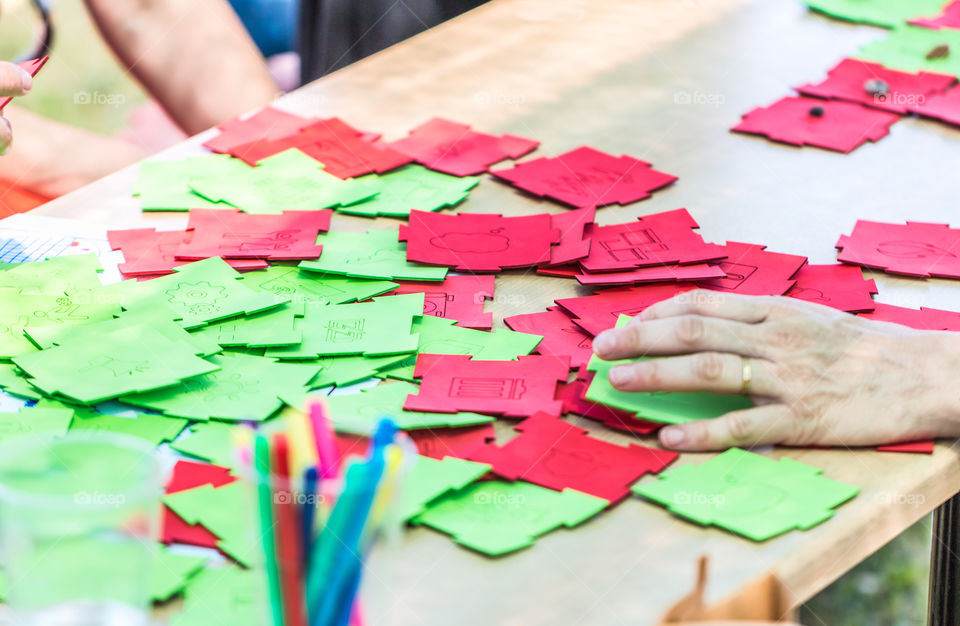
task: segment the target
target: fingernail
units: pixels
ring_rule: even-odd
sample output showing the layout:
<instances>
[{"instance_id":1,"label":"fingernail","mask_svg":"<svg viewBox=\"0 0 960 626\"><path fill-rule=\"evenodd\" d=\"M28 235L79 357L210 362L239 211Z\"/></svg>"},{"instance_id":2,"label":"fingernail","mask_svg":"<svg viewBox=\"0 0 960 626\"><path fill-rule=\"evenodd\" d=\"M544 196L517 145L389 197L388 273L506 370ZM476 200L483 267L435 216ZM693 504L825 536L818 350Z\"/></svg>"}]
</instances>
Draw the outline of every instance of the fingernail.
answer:
<instances>
[{"instance_id":1,"label":"fingernail","mask_svg":"<svg viewBox=\"0 0 960 626\"><path fill-rule=\"evenodd\" d=\"M611 383L615 386L619 386L628 382L632 375L630 371L630 366L622 365L613 368L609 371L609 375L608 377Z\"/></svg>"},{"instance_id":2,"label":"fingernail","mask_svg":"<svg viewBox=\"0 0 960 626\"><path fill-rule=\"evenodd\" d=\"M598 354L608 353L615 347L616 341L611 331L604 331L595 337L593 341L593 348L595 353Z\"/></svg>"},{"instance_id":3,"label":"fingernail","mask_svg":"<svg viewBox=\"0 0 960 626\"><path fill-rule=\"evenodd\" d=\"M685 432L680 428L668 427L661 430L660 439L663 444L668 447L675 447L681 445L685 439Z\"/></svg>"},{"instance_id":4,"label":"fingernail","mask_svg":"<svg viewBox=\"0 0 960 626\"><path fill-rule=\"evenodd\" d=\"M28 93L31 89L33 84L33 78L30 73L22 68L18 67L21 75L21 80L22 90L24 94Z\"/></svg>"}]
</instances>

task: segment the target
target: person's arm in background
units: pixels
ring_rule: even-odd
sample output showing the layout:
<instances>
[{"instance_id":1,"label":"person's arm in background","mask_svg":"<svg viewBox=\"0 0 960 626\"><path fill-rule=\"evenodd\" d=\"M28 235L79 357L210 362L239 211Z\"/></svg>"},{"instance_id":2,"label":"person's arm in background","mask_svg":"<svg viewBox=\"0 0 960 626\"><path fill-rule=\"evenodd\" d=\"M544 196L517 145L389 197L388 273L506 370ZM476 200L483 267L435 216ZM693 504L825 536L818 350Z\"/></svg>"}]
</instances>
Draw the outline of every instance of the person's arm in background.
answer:
<instances>
[{"instance_id":1,"label":"person's arm in background","mask_svg":"<svg viewBox=\"0 0 960 626\"><path fill-rule=\"evenodd\" d=\"M128 71L136 77L186 133L195 134L233 117L269 103L277 94L277 89L259 52L227 0L141 0L137 2L118 2L114 0L84 0L101 33Z\"/></svg>"}]
</instances>

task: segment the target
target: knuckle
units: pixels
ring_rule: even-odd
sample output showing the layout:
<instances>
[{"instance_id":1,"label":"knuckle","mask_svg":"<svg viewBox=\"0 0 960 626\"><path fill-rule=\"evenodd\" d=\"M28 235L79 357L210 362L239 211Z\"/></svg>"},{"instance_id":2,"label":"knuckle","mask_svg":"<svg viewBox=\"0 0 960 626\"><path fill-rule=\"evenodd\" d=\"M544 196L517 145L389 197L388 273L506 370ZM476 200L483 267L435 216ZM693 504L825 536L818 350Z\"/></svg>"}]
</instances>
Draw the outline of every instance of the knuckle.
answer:
<instances>
[{"instance_id":1,"label":"knuckle","mask_svg":"<svg viewBox=\"0 0 960 626\"><path fill-rule=\"evenodd\" d=\"M706 332L703 318L695 315L689 315L679 319L677 324L676 335L681 342L687 345L695 345L702 341Z\"/></svg>"},{"instance_id":2,"label":"knuckle","mask_svg":"<svg viewBox=\"0 0 960 626\"><path fill-rule=\"evenodd\" d=\"M640 377L648 388L657 389L663 387L663 373L659 359L650 359L638 364Z\"/></svg>"},{"instance_id":3,"label":"knuckle","mask_svg":"<svg viewBox=\"0 0 960 626\"><path fill-rule=\"evenodd\" d=\"M747 441L751 433L751 426L749 418L742 412L735 412L727 415L726 420L726 424L731 438L736 442L742 442Z\"/></svg>"},{"instance_id":4,"label":"knuckle","mask_svg":"<svg viewBox=\"0 0 960 626\"><path fill-rule=\"evenodd\" d=\"M723 358L718 353L703 353L694 356L693 363L693 369L695 377L699 380L708 381L715 381L721 379L724 369L724 365Z\"/></svg>"}]
</instances>

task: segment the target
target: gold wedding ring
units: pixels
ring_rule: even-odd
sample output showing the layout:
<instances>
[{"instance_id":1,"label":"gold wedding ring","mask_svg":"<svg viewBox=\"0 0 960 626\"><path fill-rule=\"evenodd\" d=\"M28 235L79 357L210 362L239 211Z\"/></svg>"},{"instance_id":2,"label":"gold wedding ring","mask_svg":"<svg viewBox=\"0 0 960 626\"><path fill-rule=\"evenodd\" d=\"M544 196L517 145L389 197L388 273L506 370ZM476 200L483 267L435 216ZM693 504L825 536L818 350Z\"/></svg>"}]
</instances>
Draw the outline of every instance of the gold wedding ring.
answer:
<instances>
[{"instance_id":1,"label":"gold wedding ring","mask_svg":"<svg viewBox=\"0 0 960 626\"><path fill-rule=\"evenodd\" d=\"M752 371L752 367L750 359L746 357L742 357L742 381L740 393L742 395L748 395L752 381L753 374Z\"/></svg>"}]
</instances>

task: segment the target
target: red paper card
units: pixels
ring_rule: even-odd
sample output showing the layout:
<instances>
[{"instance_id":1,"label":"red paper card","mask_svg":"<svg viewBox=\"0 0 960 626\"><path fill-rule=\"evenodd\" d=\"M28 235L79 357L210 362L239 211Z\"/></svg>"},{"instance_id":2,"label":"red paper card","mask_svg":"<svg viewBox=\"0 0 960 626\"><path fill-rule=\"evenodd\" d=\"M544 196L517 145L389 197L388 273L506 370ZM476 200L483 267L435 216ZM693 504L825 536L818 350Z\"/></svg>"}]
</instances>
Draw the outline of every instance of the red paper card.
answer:
<instances>
[{"instance_id":1,"label":"red paper card","mask_svg":"<svg viewBox=\"0 0 960 626\"><path fill-rule=\"evenodd\" d=\"M588 431L546 413L537 413L514 427L519 433L503 446L488 444L478 449L471 455L470 460L491 465L494 473L509 480L521 480L559 491L569 488L605 499L615 504L630 494L630 485L647 473L657 473L678 457L677 453L632 444L621 446L588 436Z\"/></svg>"},{"instance_id":2,"label":"red paper card","mask_svg":"<svg viewBox=\"0 0 960 626\"><path fill-rule=\"evenodd\" d=\"M617 203L623 205L647 198L651 192L671 184L677 177L653 169L649 163L625 155L618 157L587 147L582 147L555 157L537 159L519 164L512 168L495 171L491 173L530 193L543 197L548 197L575 207L594 207Z\"/></svg>"},{"instance_id":3,"label":"red paper card","mask_svg":"<svg viewBox=\"0 0 960 626\"><path fill-rule=\"evenodd\" d=\"M239 210L203 209L193 209L190 213L188 228L193 230L193 236L190 241L181 245L176 254L177 259L195 260L218 256L225 258L263 259L272 261L316 259L320 256L321 246L316 244L318 233L328 231L332 212L330 209L314 211L286 211L279 214L247 214Z\"/></svg>"},{"instance_id":4,"label":"red paper card","mask_svg":"<svg viewBox=\"0 0 960 626\"><path fill-rule=\"evenodd\" d=\"M947 28L960 29L960 1L955 0L944 7L939 16L928 18L918 18L909 20L908 24L934 29Z\"/></svg>"},{"instance_id":5,"label":"red paper card","mask_svg":"<svg viewBox=\"0 0 960 626\"><path fill-rule=\"evenodd\" d=\"M878 292L874 279L864 279L861 268L853 266L837 264L833 265L804 265L793 277L797 283L784 295L824 305L848 312L863 312L873 310L875 303L871 297Z\"/></svg>"},{"instance_id":6,"label":"red paper card","mask_svg":"<svg viewBox=\"0 0 960 626\"><path fill-rule=\"evenodd\" d=\"M610 428L641 435L647 435L659 429L663 424L648 421L637 418L634 413L589 401L585 396L590 381L578 379L560 386L557 397L563 402L563 413L571 413L599 421ZM592 379L592 371L589 378ZM581 372L585 371L582 367Z\"/></svg>"},{"instance_id":7,"label":"red paper card","mask_svg":"<svg viewBox=\"0 0 960 626\"><path fill-rule=\"evenodd\" d=\"M492 326L493 314L482 311L486 300L494 297L495 276L491 275L476 276L472 275L448 275L443 282L414 282L400 281L401 287L385 295L398 295L414 293L425 293L424 314L447 319L457 320L457 326L469 328L490 330Z\"/></svg>"},{"instance_id":8,"label":"red paper card","mask_svg":"<svg viewBox=\"0 0 960 626\"><path fill-rule=\"evenodd\" d=\"M955 125L960 125L960 87L955 87L940 94L932 95L921 102L910 107L910 111L925 117L936 119L940 121Z\"/></svg>"},{"instance_id":9,"label":"red paper card","mask_svg":"<svg viewBox=\"0 0 960 626\"><path fill-rule=\"evenodd\" d=\"M569 358L571 367L585 367L592 354L592 337L574 323L569 316L553 307L544 312L517 315L504 318L504 323L514 331L540 335L544 338L534 351L542 355Z\"/></svg>"},{"instance_id":10,"label":"red paper card","mask_svg":"<svg viewBox=\"0 0 960 626\"><path fill-rule=\"evenodd\" d=\"M797 146L810 145L841 152L848 153L869 140L875 142L887 135L891 125L899 119L898 115L865 107L857 103L801 97L787 97L767 107L759 107L745 114L742 121L730 130L738 132L761 135L773 140ZM822 115L813 114L818 108Z\"/></svg>"},{"instance_id":11,"label":"red paper card","mask_svg":"<svg viewBox=\"0 0 960 626\"><path fill-rule=\"evenodd\" d=\"M317 118L304 118L297 115L268 106L247 118L235 118L218 125L219 134L202 145L216 153L229 153L232 148L260 140L275 140L298 132L303 128L315 122Z\"/></svg>"},{"instance_id":12,"label":"red paper card","mask_svg":"<svg viewBox=\"0 0 960 626\"><path fill-rule=\"evenodd\" d=\"M131 276L152 276L172 273L174 268L188 262L176 260L176 255L181 246L193 237L193 231L157 231L152 228L141 228L106 232L112 250L122 250L125 261L117 266L123 274ZM243 271L268 268L269 264L261 259L233 259L226 262L237 271Z\"/></svg>"},{"instance_id":13,"label":"red paper card","mask_svg":"<svg viewBox=\"0 0 960 626\"><path fill-rule=\"evenodd\" d=\"M818 84L807 84L794 88L804 95L855 102L874 108L900 114L904 114L933 95L944 91L957 82L956 76L924 72L912 73L889 69L880 64L853 59L845 59L828 72L828 78Z\"/></svg>"},{"instance_id":14,"label":"red paper card","mask_svg":"<svg viewBox=\"0 0 960 626\"><path fill-rule=\"evenodd\" d=\"M338 118L330 118L315 122L294 134L271 140L261 140L232 148L229 153L254 166L262 160L291 148L296 148L325 165L324 169L332 175L345 179L375 172L381 173L411 162L411 158L384 145L378 145L364 138L364 133L353 128Z\"/></svg>"},{"instance_id":15,"label":"red paper card","mask_svg":"<svg viewBox=\"0 0 960 626\"><path fill-rule=\"evenodd\" d=\"M493 425L489 423L475 426L458 428L422 429L407 431L417 448L417 452L421 455L437 459L442 459L448 456L457 458L466 459L478 448L495 439L495 431Z\"/></svg>"},{"instance_id":16,"label":"red paper card","mask_svg":"<svg viewBox=\"0 0 960 626\"><path fill-rule=\"evenodd\" d=\"M556 415L560 414L563 404L555 399L557 384L566 381L570 367L568 358L545 356L520 356L518 360L502 361L473 360L469 355L441 355L419 354L413 375L421 380L420 393L408 395L403 408L410 410L445 413L464 411L502 415L506 417L526 417L541 411Z\"/></svg>"},{"instance_id":17,"label":"red paper card","mask_svg":"<svg viewBox=\"0 0 960 626\"><path fill-rule=\"evenodd\" d=\"M46 63L49 59L49 56L45 56L25 61L18 64L18 66L27 71L31 76L35 76ZM0 98L0 112L13 100L13 96Z\"/></svg>"},{"instance_id":18,"label":"red paper card","mask_svg":"<svg viewBox=\"0 0 960 626\"><path fill-rule=\"evenodd\" d=\"M880 303L876 303L873 312L859 314L865 318L880 321L896 323L919 330L940 331L960 331L960 313L956 312L922 307L919 310Z\"/></svg>"},{"instance_id":19,"label":"red paper card","mask_svg":"<svg viewBox=\"0 0 960 626\"><path fill-rule=\"evenodd\" d=\"M586 271L597 272L623 270L646 266L695 263L720 259L727 255L721 246L705 243L700 235L694 232L698 225L684 208L639 218L636 222L603 226L595 224L586 227L586 233L591 242L590 254L579 262Z\"/></svg>"},{"instance_id":20,"label":"red paper card","mask_svg":"<svg viewBox=\"0 0 960 626\"><path fill-rule=\"evenodd\" d=\"M438 118L434 118L412 130L407 137L391 143L389 147L412 158L428 168L456 176L466 176L482 173L491 165L507 158L517 158L533 150L539 145L538 141L507 134L499 137L471 130L469 126Z\"/></svg>"},{"instance_id":21,"label":"red paper card","mask_svg":"<svg viewBox=\"0 0 960 626\"><path fill-rule=\"evenodd\" d=\"M698 282L700 286L708 289L750 295L784 295L796 284L792 278L806 262L806 257L766 251L764 246L735 242L728 242L724 247L727 258L719 263L719 267L727 274L726 278Z\"/></svg>"},{"instance_id":22,"label":"red paper card","mask_svg":"<svg viewBox=\"0 0 960 626\"><path fill-rule=\"evenodd\" d=\"M589 286L624 285L666 282L689 281L726 278L726 273L719 265L711 264L694 264L692 265L670 265L647 267L621 272L605 272L595 273L585 272L573 275L581 284Z\"/></svg>"},{"instance_id":23,"label":"red paper card","mask_svg":"<svg viewBox=\"0 0 960 626\"><path fill-rule=\"evenodd\" d=\"M688 283L669 283L665 284L656 284L604 291L596 295L556 300L557 304L565 311L574 318L574 323L593 336L603 331L614 327L620 315L634 316L655 303L696 288L696 285Z\"/></svg>"},{"instance_id":24,"label":"red paper card","mask_svg":"<svg viewBox=\"0 0 960 626\"><path fill-rule=\"evenodd\" d=\"M886 452L917 453L926 454L932 454L934 451L934 446L935 442L932 440L926 440L902 443L885 445L877 447L877 451Z\"/></svg>"},{"instance_id":25,"label":"red paper card","mask_svg":"<svg viewBox=\"0 0 960 626\"><path fill-rule=\"evenodd\" d=\"M433 265L443 265L453 267L460 271L481 272L494 272L507 268L531 266L549 262L552 244L560 242L559 230L554 229L550 214L510 217L493 214L441 214L414 210L410 212L409 225L399 225L399 241L407 241L407 260Z\"/></svg>"},{"instance_id":26,"label":"red paper card","mask_svg":"<svg viewBox=\"0 0 960 626\"><path fill-rule=\"evenodd\" d=\"M838 255L839 261L883 270L887 272L917 277L937 277L960 278L960 230L950 229L949 225L909 221L904 224L897 224L858 220L851 235L841 235L835 246L842 251Z\"/></svg>"},{"instance_id":27,"label":"red paper card","mask_svg":"<svg viewBox=\"0 0 960 626\"><path fill-rule=\"evenodd\" d=\"M230 469L212 464L180 460L175 464L171 477L166 486L166 493L174 493L208 484L218 487L235 481L236 477L231 475ZM163 513L161 542L166 543L181 543L215 549L220 539L200 524L191 525L164 505Z\"/></svg>"},{"instance_id":28,"label":"red paper card","mask_svg":"<svg viewBox=\"0 0 960 626\"><path fill-rule=\"evenodd\" d=\"M593 222L595 217L595 210L592 206L582 209L551 215L553 227L560 231L560 242L551 248L550 259L550 265L566 263L589 256L591 243L585 232Z\"/></svg>"}]
</instances>

